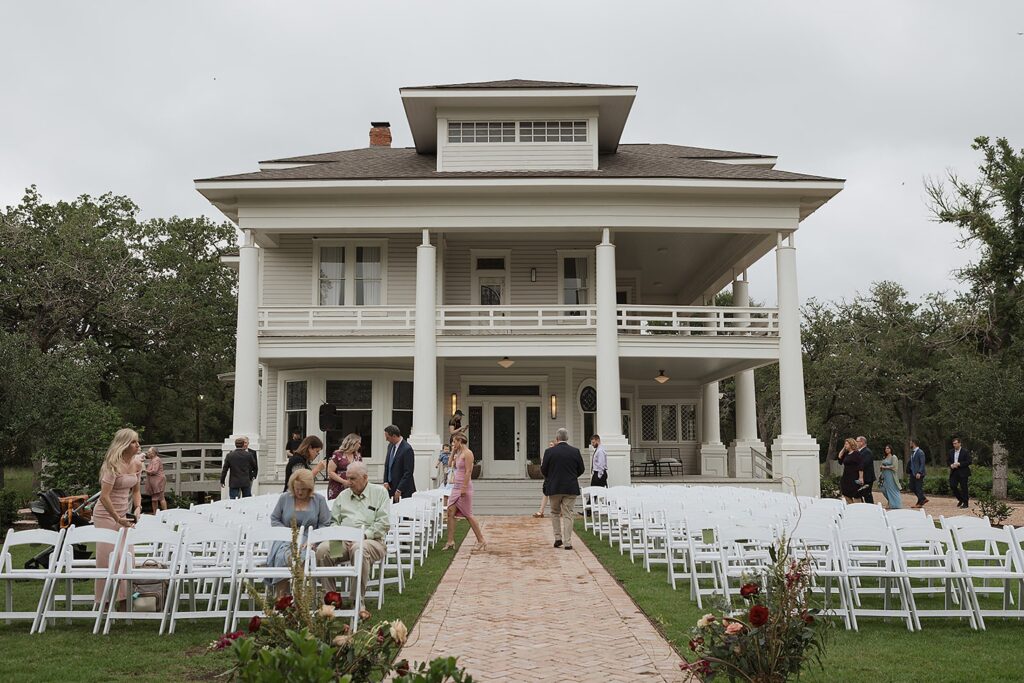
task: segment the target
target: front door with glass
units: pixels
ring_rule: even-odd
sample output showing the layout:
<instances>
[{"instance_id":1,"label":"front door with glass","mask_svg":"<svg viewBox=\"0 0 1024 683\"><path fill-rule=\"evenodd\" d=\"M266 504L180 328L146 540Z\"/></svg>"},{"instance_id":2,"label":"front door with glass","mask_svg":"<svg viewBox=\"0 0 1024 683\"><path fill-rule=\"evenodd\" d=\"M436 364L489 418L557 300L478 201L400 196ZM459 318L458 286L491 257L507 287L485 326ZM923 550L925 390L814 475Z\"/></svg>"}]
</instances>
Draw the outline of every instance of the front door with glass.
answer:
<instances>
[{"instance_id":1,"label":"front door with glass","mask_svg":"<svg viewBox=\"0 0 1024 683\"><path fill-rule=\"evenodd\" d=\"M470 429L470 445L481 466L483 478L524 478L526 474L526 463L529 458L539 458L541 453L541 408L539 400L506 400L496 399L492 401L483 401L469 407Z\"/></svg>"}]
</instances>

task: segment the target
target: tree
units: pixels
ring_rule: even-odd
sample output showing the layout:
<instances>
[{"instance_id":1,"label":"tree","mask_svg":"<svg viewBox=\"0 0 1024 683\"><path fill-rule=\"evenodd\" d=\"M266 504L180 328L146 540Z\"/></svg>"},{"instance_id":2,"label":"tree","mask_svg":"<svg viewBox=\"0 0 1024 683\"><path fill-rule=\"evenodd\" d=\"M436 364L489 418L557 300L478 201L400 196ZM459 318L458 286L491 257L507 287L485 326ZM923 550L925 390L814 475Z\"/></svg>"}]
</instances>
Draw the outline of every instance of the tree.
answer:
<instances>
[{"instance_id":1,"label":"tree","mask_svg":"<svg viewBox=\"0 0 1024 683\"><path fill-rule=\"evenodd\" d=\"M962 245L978 247L979 258L956 272L957 277L970 287L964 303L974 311L964 334L989 362L977 362L968 355L964 362L987 380L983 391L988 400L957 406L965 422L982 425L993 442L993 452L1001 458L1006 445L1020 459L1024 445L1019 422L1024 402L1019 382L1021 362L1024 358L1024 191L1024 150L1014 151L1006 138L997 138L994 145L987 136L975 138L972 148L983 155L977 181L966 181L951 172L945 181L931 181L926 184L935 219L958 228ZM1004 462L996 461L995 468L1005 471ZM971 384L970 378L962 377L961 381Z\"/></svg>"}]
</instances>

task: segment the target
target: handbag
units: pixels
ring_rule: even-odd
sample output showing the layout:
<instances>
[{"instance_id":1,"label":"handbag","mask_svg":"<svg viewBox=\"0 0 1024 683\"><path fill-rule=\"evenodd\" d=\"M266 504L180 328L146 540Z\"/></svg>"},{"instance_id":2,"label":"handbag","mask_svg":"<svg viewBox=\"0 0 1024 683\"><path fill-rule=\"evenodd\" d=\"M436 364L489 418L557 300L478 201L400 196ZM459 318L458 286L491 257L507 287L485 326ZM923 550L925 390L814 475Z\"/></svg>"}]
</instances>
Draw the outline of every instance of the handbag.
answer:
<instances>
[{"instance_id":1,"label":"handbag","mask_svg":"<svg viewBox=\"0 0 1024 683\"><path fill-rule=\"evenodd\" d=\"M143 612L154 612L161 611L164 607L169 586L169 581L165 579L134 581L132 594L133 598L133 610ZM140 567L165 568L165 566L151 559L147 559Z\"/></svg>"}]
</instances>

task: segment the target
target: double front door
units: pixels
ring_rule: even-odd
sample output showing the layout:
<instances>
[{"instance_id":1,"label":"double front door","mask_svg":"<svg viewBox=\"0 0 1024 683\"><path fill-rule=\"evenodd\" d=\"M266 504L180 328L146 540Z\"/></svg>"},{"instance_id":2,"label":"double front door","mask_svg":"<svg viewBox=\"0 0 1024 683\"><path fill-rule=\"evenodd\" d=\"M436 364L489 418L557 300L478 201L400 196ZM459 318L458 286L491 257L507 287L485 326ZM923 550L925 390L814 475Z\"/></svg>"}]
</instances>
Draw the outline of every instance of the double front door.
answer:
<instances>
[{"instance_id":1,"label":"double front door","mask_svg":"<svg viewBox=\"0 0 1024 683\"><path fill-rule=\"evenodd\" d=\"M468 409L470 446L481 465L483 478L526 478L526 462L531 458L539 458L543 451L541 447L541 405L539 399L525 400L506 400L498 398L491 400L482 400L471 402Z\"/></svg>"}]
</instances>

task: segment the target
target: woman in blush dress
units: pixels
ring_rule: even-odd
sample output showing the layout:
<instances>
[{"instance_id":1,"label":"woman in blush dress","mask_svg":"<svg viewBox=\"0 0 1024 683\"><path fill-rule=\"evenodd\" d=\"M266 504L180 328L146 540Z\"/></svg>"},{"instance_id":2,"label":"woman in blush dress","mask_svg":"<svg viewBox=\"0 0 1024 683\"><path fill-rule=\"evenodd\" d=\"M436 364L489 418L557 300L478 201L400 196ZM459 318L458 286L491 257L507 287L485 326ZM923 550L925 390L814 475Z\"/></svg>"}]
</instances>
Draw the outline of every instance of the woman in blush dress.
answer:
<instances>
[{"instance_id":1,"label":"woman in blush dress","mask_svg":"<svg viewBox=\"0 0 1024 683\"><path fill-rule=\"evenodd\" d=\"M897 476L898 460L890 444L886 444L884 448L884 455L880 465L880 488L888 502L889 509L900 509L902 505L899 482Z\"/></svg>"},{"instance_id":2,"label":"woman in blush dress","mask_svg":"<svg viewBox=\"0 0 1024 683\"><path fill-rule=\"evenodd\" d=\"M852 438L847 438L844 443L844 448L838 455L838 460L844 466L840 481L840 491L849 504L863 498L863 494L861 490L863 486L863 466L856 440Z\"/></svg>"},{"instance_id":3,"label":"woman in blush dress","mask_svg":"<svg viewBox=\"0 0 1024 683\"><path fill-rule=\"evenodd\" d=\"M450 460L454 458L454 478L451 492L448 499L447 513L448 523L448 535L447 542L443 549L453 549L455 542L455 533L456 515L464 517L469 523L476 537L477 543L475 549L481 550L487 547L479 525L472 513L472 495L473 489L471 476L474 462L474 453L468 448L465 430L453 432L452 439L453 448Z\"/></svg>"},{"instance_id":4,"label":"woman in blush dress","mask_svg":"<svg viewBox=\"0 0 1024 683\"><path fill-rule=\"evenodd\" d=\"M92 522L96 528L119 530L124 527L132 527L141 514L141 500L140 479L141 465L137 457L140 449L138 433L125 427L117 432L106 453L100 472L101 488L99 502L94 508ZM110 555L114 549L113 545L105 543L96 543L96 568L106 568L110 566ZM97 578L95 588L95 600L98 604L104 593L105 580ZM128 581L119 582L117 600L125 601L127 597Z\"/></svg>"},{"instance_id":5,"label":"woman in blush dress","mask_svg":"<svg viewBox=\"0 0 1024 683\"><path fill-rule=\"evenodd\" d=\"M327 465L328 489L327 500L333 500L348 486L347 469L351 463L362 460L359 451L361 444L361 438L359 434L351 433L344 437L339 447L333 454Z\"/></svg>"},{"instance_id":6,"label":"woman in blush dress","mask_svg":"<svg viewBox=\"0 0 1024 683\"><path fill-rule=\"evenodd\" d=\"M167 510L168 506L165 496L166 478L159 452L154 446L146 450L144 465L146 473L146 491L151 496L152 514L157 514L158 509Z\"/></svg>"}]
</instances>

